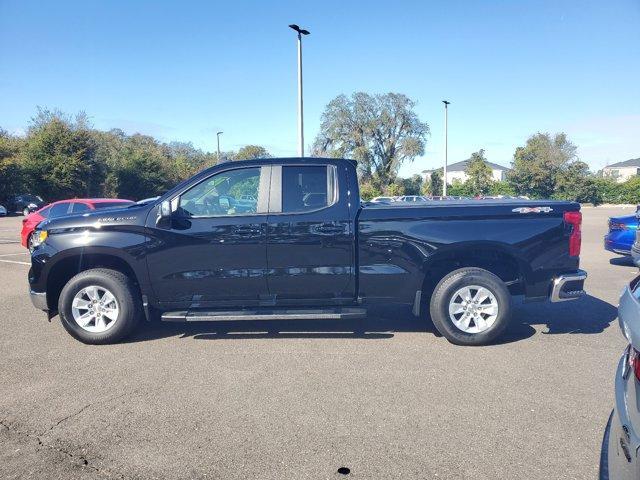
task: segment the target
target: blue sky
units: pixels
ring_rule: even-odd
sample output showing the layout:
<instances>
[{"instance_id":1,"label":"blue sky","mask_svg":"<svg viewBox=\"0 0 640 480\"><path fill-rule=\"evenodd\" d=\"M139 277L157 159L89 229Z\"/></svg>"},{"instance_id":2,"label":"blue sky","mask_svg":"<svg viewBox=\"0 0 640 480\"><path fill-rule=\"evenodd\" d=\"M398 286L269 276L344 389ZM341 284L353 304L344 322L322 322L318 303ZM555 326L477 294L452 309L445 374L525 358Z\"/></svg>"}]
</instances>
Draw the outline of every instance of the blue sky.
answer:
<instances>
[{"instance_id":1,"label":"blue sky","mask_svg":"<svg viewBox=\"0 0 640 480\"><path fill-rule=\"evenodd\" d=\"M223 129L222 149L236 149L248 143L265 145L275 156L296 155L296 39L287 25L295 22L311 31L304 44L306 145L316 136L323 108L336 94L358 92L402 92L418 102L417 113L432 128L424 156L401 168L403 176L442 164L443 114L441 99L450 99L449 158L453 163L484 147L489 161L509 165L515 148L537 131L565 131L579 148L579 156L593 168L640 156L640 1L422 1L410 2L346 1L298 2L94 1L33 2L0 0L0 126L14 133L22 132L39 105L72 113L84 110L98 129L116 128L153 135L164 141L190 141L199 148L215 150L215 132Z\"/></svg>"}]
</instances>

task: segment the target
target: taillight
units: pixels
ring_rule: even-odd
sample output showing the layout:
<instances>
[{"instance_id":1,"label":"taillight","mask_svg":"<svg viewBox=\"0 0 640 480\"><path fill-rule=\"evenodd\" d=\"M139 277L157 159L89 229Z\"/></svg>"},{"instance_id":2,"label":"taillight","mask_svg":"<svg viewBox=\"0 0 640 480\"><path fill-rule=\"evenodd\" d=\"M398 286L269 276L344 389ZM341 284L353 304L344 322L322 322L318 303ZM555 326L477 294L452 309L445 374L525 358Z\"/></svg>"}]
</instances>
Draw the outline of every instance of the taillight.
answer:
<instances>
[{"instance_id":1,"label":"taillight","mask_svg":"<svg viewBox=\"0 0 640 480\"><path fill-rule=\"evenodd\" d=\"M612 221L609 221L609 229L612 230L624 230L628 229L628 225L625 224Z\"/></svg>"},{"instance_id":2,"label":"taillight","mask_svg":"<svg viewBox=\"0 0 640 480\"><path fill-rule=\"evenodd\" d=\"M635 375L637 380L640 381L640 353L631 346L629 346L629 350L628 359L629 370L633 371Z\"/></svg>"},{"instance_id":3,"label":"taillight","mask_svg":"<svg viewBox=\"0 0 640 480\"><path fill-rule=\"evenodd\" d=\"M571 234L569 240L569 256L579 256L581 248L581 225L582 217L581 212L577 211L570 211L564 212L563 219L566 224L572 226Z\"/></svg>"}]
</instances>

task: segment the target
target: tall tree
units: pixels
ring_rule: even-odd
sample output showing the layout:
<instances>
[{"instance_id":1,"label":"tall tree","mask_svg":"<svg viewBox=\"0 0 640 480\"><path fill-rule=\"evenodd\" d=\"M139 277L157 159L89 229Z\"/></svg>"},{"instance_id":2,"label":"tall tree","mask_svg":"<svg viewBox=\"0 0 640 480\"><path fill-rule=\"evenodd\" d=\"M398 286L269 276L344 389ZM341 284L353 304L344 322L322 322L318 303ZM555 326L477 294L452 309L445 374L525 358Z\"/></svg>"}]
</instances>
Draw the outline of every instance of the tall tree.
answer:
<instances>
[{"instance_id":1,"label":"tall tree","mask_svg":"<svg viewBox=\"0 0 640 480\"><path fill-rule=\"evenodd\" d=\"M592 203L597 204L602 201L602 195L599 191L595 179L590 173L588 165L581 161L574 161L568 165L558 177L554 197L559 199L570 200L585 203Z\"/></svg>"},{"instance_id":2,"label":"tall tree","mask_svg":"<svg viewBox=\"0 0 640 480\"><path fill-rule=\"evenodd\" d=\"M101 172L94 162L96 145L84 114L79 114L75 120L57 111L38 109L38 114L33 118L29 127L22 155L25 180L31 186L30 191L48 200L54 200L72 197L88 197L95 191L93 187L101 176Z\"/></svg>"},{"instance_id":3,"label":"tall tree","mask_svg":"<svg viewBox=\"0 0 640 480\"><path fill-rule=\"evenodd\" d=\"M402 94L392 93L373 95L362 92L356 92L350 98L342 94L330 102L322 115L320 130L313 147L314 154L324 156L351 158L358 161L358 173L365 182L375 177L384 188L394 180L400 167L403 163L423 154L429 130L428 124L421 122L414 110L416 102Z\"/></svg>"},{"instance_id":4,"label":"tall tree","mask_svg":"<svg viewBox=\"0 0 640 480\"><path fill-rule=\"evenodd\" d=\"M517 193L542 198L548 198L554 195L559 174L567 170L569 165L577 159L576 152L576 146L568 140L565 133L559 133L552 136L547 133L538 133L528 139L524 147L518 147L515 152L511 170L508 175L508 179Z\"/></svg>"},{"instance_id":5,"label":"tall tree","mask_svg":"<svg viewBox=\"0 0 640 480\"><path fill-rule=\"evenodd\" d=\"M137 134L124 137L122 143L117 146L114 152L114 157L110 160L111 167L106 179L106 193L113 196L136 200L161 194L179 181L175 174L174 165L166 155L161 144L149 136Z\"/></svg>"},{"instance_id":6,"label":"tall tree","mask_svg":"<svg viewBox=\"0 0 640 480\"><path fill-rule=\"evenodd\" d=\"M467 165L465 172L468 178L466 184L472 195L482 195L486 194L490 191L493 180L491 167L487 164L483 149L482 149L472 154Z\"/></svg>"}]
</instances>

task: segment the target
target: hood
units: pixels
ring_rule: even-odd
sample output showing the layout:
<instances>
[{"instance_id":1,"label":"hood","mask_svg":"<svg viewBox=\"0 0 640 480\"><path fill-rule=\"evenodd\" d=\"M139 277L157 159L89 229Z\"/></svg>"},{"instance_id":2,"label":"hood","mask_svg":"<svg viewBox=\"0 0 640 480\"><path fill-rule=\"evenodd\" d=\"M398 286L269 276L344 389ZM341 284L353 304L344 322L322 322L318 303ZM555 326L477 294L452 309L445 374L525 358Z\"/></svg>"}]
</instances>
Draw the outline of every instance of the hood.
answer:
<instances>
[{"instance_id":1,"label":"hood","mask_svg":"<svg viewBox=\"0 0 640 480\"><path fill-rule=\"evenodd\" d=\"M107 208L84 213L43 220L37 228L49 230L84 228L101 228L105 226L132 225L144 225L148 212L153 206L148 204L144 205L134 204L126 208L119 207Z\"/></svg>"}]
</instances>

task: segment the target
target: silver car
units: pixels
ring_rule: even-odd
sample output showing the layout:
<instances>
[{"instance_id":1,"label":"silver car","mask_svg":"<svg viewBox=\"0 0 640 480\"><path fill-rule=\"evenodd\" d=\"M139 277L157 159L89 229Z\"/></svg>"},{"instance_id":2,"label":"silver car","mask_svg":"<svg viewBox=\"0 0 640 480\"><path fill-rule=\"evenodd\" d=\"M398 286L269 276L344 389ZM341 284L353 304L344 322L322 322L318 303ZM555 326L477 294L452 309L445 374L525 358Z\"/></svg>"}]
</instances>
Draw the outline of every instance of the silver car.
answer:
<instances>
[{"instance_id":1,"label":"silver car","mask_svg":"<svg viewBox=\"0 0 640 480\"><path fill-rule=\"evenodd\" d=\"M619 324L623 334L629 343L618 364L615 380L615 407L610 417L606 428L602 446L600 469L600 479L640 479L640 462L638 456L640 452L640 275L623 289L618 310Z\"/></svg>"}]
</instances>

